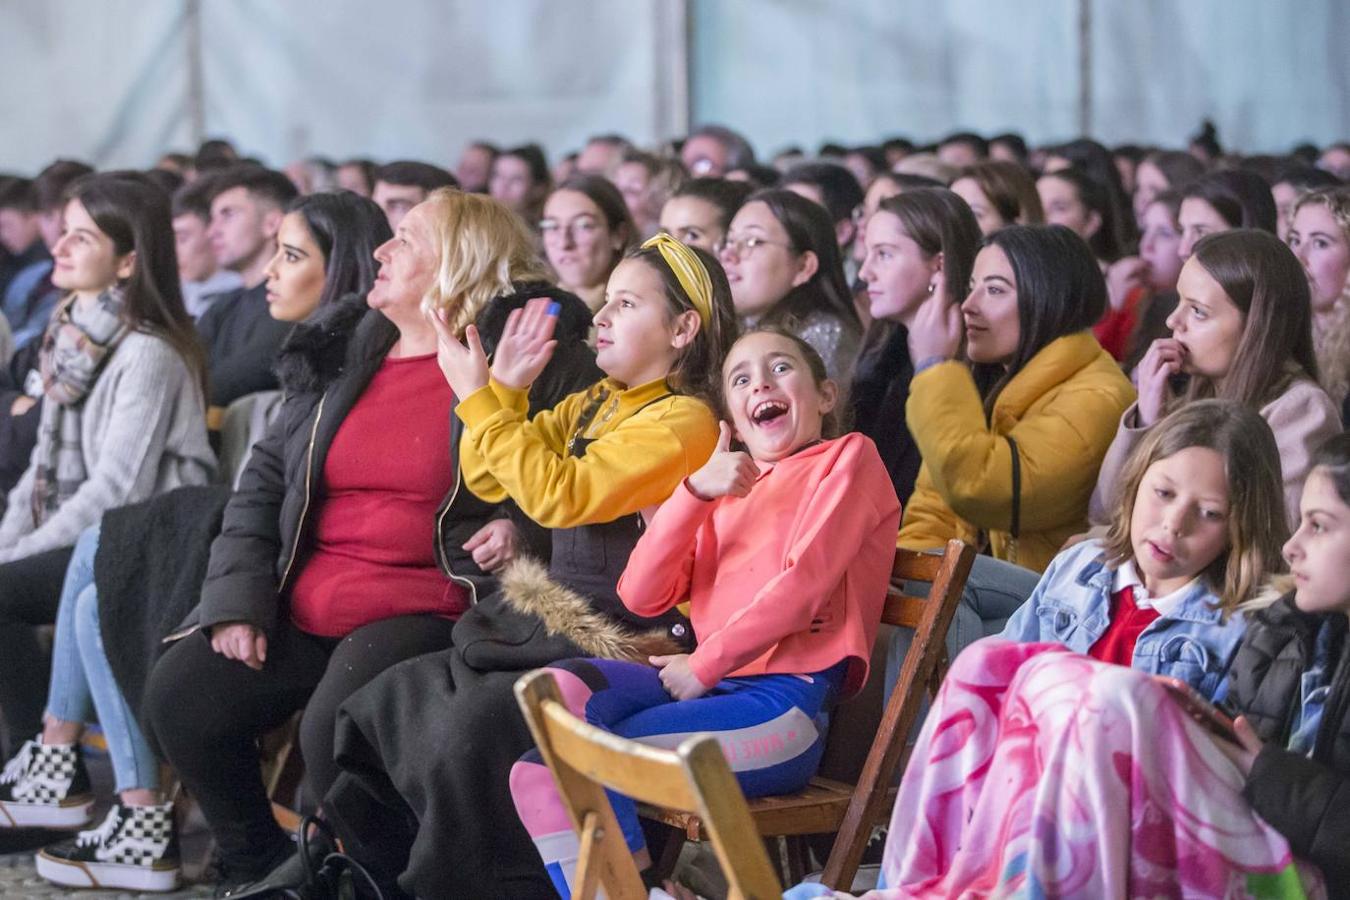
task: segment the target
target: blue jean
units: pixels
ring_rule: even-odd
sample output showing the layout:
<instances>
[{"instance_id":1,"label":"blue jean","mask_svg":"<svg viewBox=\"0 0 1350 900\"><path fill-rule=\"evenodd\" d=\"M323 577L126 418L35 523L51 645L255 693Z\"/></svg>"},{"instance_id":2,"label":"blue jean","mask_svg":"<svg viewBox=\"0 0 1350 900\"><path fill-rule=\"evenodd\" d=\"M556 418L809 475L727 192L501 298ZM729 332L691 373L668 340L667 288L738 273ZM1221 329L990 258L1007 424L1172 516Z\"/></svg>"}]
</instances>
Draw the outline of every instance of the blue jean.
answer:
<instances>
[{"instance_id":1,"label":"blue jean","mask_svg":"<svg viewBox=\"0 0 1350 900\"><path fill-rule=\"evenodd\" d=\"M1040 579L1039 573L987 556L976 557L946 639L949 661L954 661L960 652L980 638L1000 633L1013 613L1029 598ZM888 700L913 639L913 630L906 628L896 628L893 633L887 659L885 696ZM916 722L916 730L921 722Z\"/></svg>"},{"instance_id":2,"label":"blue jean","mask_svg":"<svg viewBox=\"0 0 1350 900\"><path fill-rule=\"evenodd\" d=\"M153 790L159 788L159 765L114 678L105 653L99 623L98 591L94 582L94 560L99 544L99 525L93 525L82 533L68 566L57 615L47 707L48 715L67 722L87 722L97 718L106 737L118 792L139 788Z\"/></svg>"}]
</instances>

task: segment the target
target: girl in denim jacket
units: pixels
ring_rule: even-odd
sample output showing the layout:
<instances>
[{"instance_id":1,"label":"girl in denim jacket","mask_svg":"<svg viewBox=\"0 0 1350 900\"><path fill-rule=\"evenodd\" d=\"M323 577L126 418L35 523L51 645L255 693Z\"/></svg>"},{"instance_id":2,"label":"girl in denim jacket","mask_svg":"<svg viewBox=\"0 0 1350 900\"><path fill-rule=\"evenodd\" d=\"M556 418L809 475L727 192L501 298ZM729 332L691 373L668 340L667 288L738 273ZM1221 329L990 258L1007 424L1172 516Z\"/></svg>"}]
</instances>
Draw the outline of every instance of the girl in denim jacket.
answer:
<instances>
[{"instance_id":1,"label":"girl in denim jacket","mask_svg":"<svg viewBox=\"0 0 1350 900\"><path fill-rule=\"evenodd\" d=\"M1212 700L1222 695L1223 675L1246 627L1238 605L1252 596L1266 574L1278 566L1285 533L1279 457L1271 430L1257 413L1231 401L1205 401L1189 404L1161 421L1144 439L1122 473L1118 506L1105 539L1085 541L1057 554L1029 599L1009 621L1001 637L1022 642L1053 642L1096 659L1181 679Z\"/></svg>"}]
</instances>

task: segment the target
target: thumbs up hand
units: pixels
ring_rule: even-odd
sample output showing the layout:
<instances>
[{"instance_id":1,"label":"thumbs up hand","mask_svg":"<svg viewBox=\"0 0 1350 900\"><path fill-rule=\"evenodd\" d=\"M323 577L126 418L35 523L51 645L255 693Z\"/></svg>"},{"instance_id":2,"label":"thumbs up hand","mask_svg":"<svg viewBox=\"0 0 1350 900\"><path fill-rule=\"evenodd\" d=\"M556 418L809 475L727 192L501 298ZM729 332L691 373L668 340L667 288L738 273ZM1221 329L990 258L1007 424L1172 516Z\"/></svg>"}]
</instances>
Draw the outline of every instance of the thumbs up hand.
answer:
<instances>
[{"instance_id":1,"label":"thumbs up hand","mask_svg":"<svg viewBox=\"0 0 1350 900\"><path fill-rule=\"evenodd\" d=\"M687 484L694 494L704 500L712 500L724 496L746 497L761 472L751 457L745 451L731 451L732 430L729 424L724 421L719 423L720 433L717 445L707 463L688 477Z\"/></svg>"}]
</instances>

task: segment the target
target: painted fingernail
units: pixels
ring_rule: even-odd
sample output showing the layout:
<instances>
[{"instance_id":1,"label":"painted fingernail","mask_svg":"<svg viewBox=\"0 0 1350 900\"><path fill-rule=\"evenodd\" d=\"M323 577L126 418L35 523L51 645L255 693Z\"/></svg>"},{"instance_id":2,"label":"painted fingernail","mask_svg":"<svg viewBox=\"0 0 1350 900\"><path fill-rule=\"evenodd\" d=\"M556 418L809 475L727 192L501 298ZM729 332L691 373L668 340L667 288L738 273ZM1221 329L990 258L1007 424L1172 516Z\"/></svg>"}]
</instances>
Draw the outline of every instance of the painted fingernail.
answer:
<instances>
[{"instance_id":1,"label":"painted fingernail","mask_svg":"<svg viewBox=\"0 0 1350 900\"><path fill-rule=\"evenodd\" d=\"M557 302L551 302L546 313L551 316L556 316L560 314L561 308L561 304Z\"/></svg>"}]
</instances>

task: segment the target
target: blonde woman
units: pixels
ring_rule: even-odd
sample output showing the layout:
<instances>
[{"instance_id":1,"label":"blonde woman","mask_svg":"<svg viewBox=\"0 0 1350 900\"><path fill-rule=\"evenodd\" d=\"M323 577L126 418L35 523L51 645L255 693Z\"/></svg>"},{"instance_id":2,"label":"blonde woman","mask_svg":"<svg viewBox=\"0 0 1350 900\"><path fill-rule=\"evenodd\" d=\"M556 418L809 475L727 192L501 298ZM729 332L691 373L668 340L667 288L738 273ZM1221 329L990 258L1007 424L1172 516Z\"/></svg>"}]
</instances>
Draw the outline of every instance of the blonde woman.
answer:
<instances>
[{"instance_id":1,"label":"blonde woman","mask_svg":"<svg viewBox=\"0 0 1350 900\"><path fill-rule=\"evenodd\" d=\"M530 400L546 407L597 378L592 357L583 342L589 318L580 300L546 283L524 224L503 205L484 196L440 189L410 211L375 255L381 270L365 301L370 308L353 327L316 350L309 383L289 390L278 421L255 449L213 548L201 602L151 672L143 709L154 739L202 808L217 840L222 862L222 896L238 896L295 852L295 846L273 821L255 758L257 737L302 708L301 745L312 795L323 796L335 774L332 743L337 706L377 674L403 659L448 647L454 622L493 582L492 574L513 557L520 534L505 505L484 502L462 487L454 397L437 363L437 337L425 311L446 310L457 333L474 323L491 349L511 312L533 297L550 296L559 307L558 348Z\"/></svg>"},{"instance_id":2,"label":"blonde woman","mask_svg":"<svg viewBox=\"0 0 1350 900\"><path fill-rule=\"evenodd\" d=\"M1350 186L1318 189L1302 196L1295 203L1286 240L1303 266L1308 278L1311 293L1313 343L1323 386L1337 405L1344 404L1350 391Z\"/></svg>"}]
</instances>

